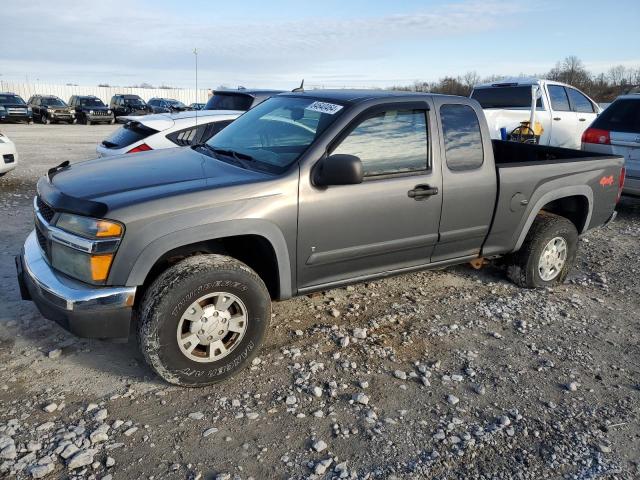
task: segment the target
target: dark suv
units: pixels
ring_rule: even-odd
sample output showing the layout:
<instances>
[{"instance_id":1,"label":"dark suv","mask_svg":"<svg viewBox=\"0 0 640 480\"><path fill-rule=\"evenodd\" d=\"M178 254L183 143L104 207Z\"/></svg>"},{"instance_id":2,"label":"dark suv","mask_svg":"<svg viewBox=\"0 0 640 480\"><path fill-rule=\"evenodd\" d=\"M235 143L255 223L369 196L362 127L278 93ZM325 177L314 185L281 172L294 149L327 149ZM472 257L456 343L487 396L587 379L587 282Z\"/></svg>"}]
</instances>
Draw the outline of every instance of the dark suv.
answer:
<instances>
[{"instance_id":1,"label":"dark suv","mask_svg":"<svg viewBox=\"0 0 640 480\"><path fill-rule=\"evenodd\" d=\"M91 95L90 96L72 95L69 101L69 106L74 109L77 121L90 125L94 123L114 123L115 119L112 110L105 105L99 98Z\"/></svg>"},{"instance_id":2,"label":"dark suv","mask_svg":"<svg viewBox=\"0 0 640 480\"><path fill-rule=\"evenodd\" d=\"M50 95L34 95L29 99L28 104L31 108L33 112L33 118L38 120L42 123L47 124L59 122L76 123L75 111L66 104L63 100L56 96Z\"/></svg>"},{"instance_id":3,"label":"dark suv","mask_svg":"<svg viewBox=\"0 0 640 480\"><path fill-rule=\"evenodd\" d=\"M29 123L32 122L32 110L19 95L9 92L0 92L0 121L25 121Z\"/></svg>"},{"instance_id":4,"label":"dark suv","mask_svg":"<svg viewBox=\"0 0 640 480\"><path fill-rule=\"evenodd\" d=\"M246 111L261 103L265 100L284 91L278 90L267 90L247 89L241 88L237 90L215 90L205 105L204 110L225 110Z\"/></svg>"},{"instance_id":5,"label":"dark suv","mask_svg":"<svg viewBox=\"0 0 640 480\"><path fill-rule=\"evenodd\" d=\"M154 113L170 113L181 112L189 109L185 104L179 101L174 99L162 98L153 98L147 103L152 109Z\"/></svg>"},{"instance_id":6,"label":"dark suv","mask_svg":"<svg viewBox=\"0 0 640 480\"><path fill-rule=\"evenodd\" d=\"M129 94L116 94L111 99L109 107L113 112L115 118L117 121L119 116L136 115L138 116L153 113L152 108L146 104L146 103L142 98L137 95Z\"/></svg>"}]
</instances>

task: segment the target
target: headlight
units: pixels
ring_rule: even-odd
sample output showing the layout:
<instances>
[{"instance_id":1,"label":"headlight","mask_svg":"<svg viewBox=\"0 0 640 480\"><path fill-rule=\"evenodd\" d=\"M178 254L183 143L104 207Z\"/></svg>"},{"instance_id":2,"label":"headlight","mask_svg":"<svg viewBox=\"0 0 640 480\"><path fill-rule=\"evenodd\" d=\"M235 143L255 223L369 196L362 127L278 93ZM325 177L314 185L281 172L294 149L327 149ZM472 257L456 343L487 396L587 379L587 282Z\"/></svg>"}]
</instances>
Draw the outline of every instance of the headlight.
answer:
<instances>
[{"instance_id":1,"label":"headlight","mask_svg":"<svg viewBox=\"0 0 640 480\"><path fill-rule=\"evenodd\" d=\"M106 112L109 114L113 113L112 112L110 109Z\"/></svg>"},{"instance_id":2,"label":"headlight","mask_svg":"<svg viewBox=\"0 0 640 480\"><path fill-rule=\"evenodd\" d=\"M93 110L89 110L89 114L92 115L94 114L94 111Z\"/></svg>"},{"instance_id":3,"label":"headlight","mask_svg":"<svg viewBox=\"0 0 640 480\"><path fill-rule=\"evenodd\" d=\"M53 241L51 245L51 259L53 267L79 280L89 283L98 284L106 281L115 253L124 230L122 225L117 222L64 213L59 216L55 226L59 229L81 237L72 236L67 238L53 234Z\"/></svg>"},{"instance_id":4,"label":"headlight","mask_svg":"<svg viewBox=\"0 0 640 480\"><path fill-rule=\"evenodd\" d=\"M5 111L6 109L4 106L0 105L0 111Z\"/></svg>"},{"instance_id":5,"label":"headlight","mask_svg":"<svg viewBox=\"0 0 640 480\"><path fill-rule=\"evenodd\" d=\"M123 227L120 223L76 215L64 213L59 216L59 220L55 223L57 227L70 232L75 233L86 238L97 238L120 237L123 231Z\"/></svg>"},{"instance_id":6,"label":"headlight","mask_svg":"<svg viewBox=\"0 0 640 480\"><path fill-rule=\"evenodd\" d=\"M28 113L32 113L32 109L29 105L27 108L27 111Z\"/></svg>"}]
</instances>

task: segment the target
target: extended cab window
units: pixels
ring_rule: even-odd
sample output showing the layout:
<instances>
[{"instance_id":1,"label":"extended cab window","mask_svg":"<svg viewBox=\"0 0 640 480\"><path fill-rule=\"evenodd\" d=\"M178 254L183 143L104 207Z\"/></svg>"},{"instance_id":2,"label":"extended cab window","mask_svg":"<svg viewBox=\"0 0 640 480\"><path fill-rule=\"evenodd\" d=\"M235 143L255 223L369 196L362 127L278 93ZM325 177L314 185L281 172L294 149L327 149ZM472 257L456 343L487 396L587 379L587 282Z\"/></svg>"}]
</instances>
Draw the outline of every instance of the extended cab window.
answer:
<instances>
[{"instance_id":1,"label":"extended cab window","mask_svg":"<svg viewBox=\"0 0 640 480\"><path fill-rule=\"evenodd\" d=\"M475 169L482 166L484 158L482 139L479 122L475 111L467 105L453 104L447 104L440 107L440 112L444 141L446 162L449 169L453 171L461 171Z\"/></svg>"},{"instance_id":2,"label":"extended cab window","mask_svg":"<svg viewBox=\"0 0 640 480\"><path fill-rule=\"evenodd\" d=\"M391 110L380 113L361 122L340 144L332 153L339 154L348 154L358 156L362 162L365 176L383 175L426 170L428 158L428 140L426 124L426 110Z\"/></svg>"},{"instance_id":3,"label":"extended cab window","mask_svg":"<svg viewBox=\"0 0 640 480\"><path fill-rule=\"evenodd\" d=\"M578 91L569 87L567 90L571 106L573 111L584 113L594 113L594 109L592 104L590 100L584 95Z\"/></svg>"},{"instance_id":4,"label":"extended cab window","mask_svg":"<svg viewBox=\"0 0 640 480\"><path fill-rule=\"evenodd\" d=\"M556 111L571 111L569 101L564 87L557 85L549 85L548 88L552 109Z\"/></svg>"}]
</instances>

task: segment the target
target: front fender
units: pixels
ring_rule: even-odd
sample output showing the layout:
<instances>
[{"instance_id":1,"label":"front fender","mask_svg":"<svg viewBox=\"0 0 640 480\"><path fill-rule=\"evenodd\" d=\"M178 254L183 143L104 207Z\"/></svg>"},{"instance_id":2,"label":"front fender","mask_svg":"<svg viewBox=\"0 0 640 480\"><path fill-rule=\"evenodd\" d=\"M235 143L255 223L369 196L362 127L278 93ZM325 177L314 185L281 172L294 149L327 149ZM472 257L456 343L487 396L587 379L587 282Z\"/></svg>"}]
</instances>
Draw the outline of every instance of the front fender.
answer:
<instances>
[{"instance_id":1,"label":"front fender","mask_svg":"<svg viewBox=\"0 0 640 480\"><path fill-rule=\"evenodd\" d=\"M126 286L134 286L143 284L148 274L157 261L166 253L176 248L195 243L242 235L256 235L265 238L271 245L277 258L280 293L280 298L290 298L292 294L292 271L288 246L282 231L274 224L266 220L260 219L238 219L194 226L166 234L149 243L133 261L132 267L126 281Z\"/></svg>"}]
</instances>

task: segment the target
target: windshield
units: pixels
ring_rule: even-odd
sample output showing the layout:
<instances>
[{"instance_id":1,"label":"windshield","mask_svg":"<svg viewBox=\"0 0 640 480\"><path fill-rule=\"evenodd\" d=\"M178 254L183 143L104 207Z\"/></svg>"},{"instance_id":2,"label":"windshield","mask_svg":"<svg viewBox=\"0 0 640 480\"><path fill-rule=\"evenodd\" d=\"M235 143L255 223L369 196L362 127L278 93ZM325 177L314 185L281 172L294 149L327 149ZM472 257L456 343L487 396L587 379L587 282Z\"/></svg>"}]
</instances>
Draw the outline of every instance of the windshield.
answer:
<instances>
[{"instance_id":1,"label":"windshield","mask_svg":"<svg viewBox=\"0 0 640 480\"><path fill-rule=\"evenodd\" d=\"M479 102L484 109L499 108L509 109L510 108L531 108L532 92L531 86L514 86L512 87L496 87L475 89L472 93L471 97ZM537 101L536 108L541 109L543 104L540 97Z\"/></svg>"},{"instance_id":2,"label":"windshield","mask_svg":"<svg viewBox=\"0 0 640 480\"><path fill-rule=\"evenodd\" d=\"M25 103L22 98L16 95L14 95L0 94L0 105L10 104L14 104L25 105Z\"/></svg>"},{"instance_id":3,"label":"windshield","mask_svg":"<svg viewBox=\"0 0 640 480\"><path fill-rule=\"evenodd\" d=\"M99 99L95 98L89 98L85 99L80 99L80 104L85 107L103 107L105 106L103 102Z\"/></svg>"},{"instance_id":4,"label":"windshield","mask_svg":"<svg viewBox=\"0 0 640 480\"><path fill-rule=\"evenodd\" d=\"M42 99L42 104L47 106L66 107L66 105L61 99L54 97L46 97Z\"/></svg>"},{"instance_id":5,"label":"windshield","mask_svg":"<svg viewBox=\"0 0 640 480\"><path fill-rule=\"evenodd\" d=\"M207 110L234 110L245 111L249 110L253 102L253 97L247 94L217 93L209 99L204 109Z\"/></svg>"},{"instance_id":6,"label":"windshield","mask_svg":"<svg viewBox=\"0 0 640 480\"><path fill-rule=\"evenodd\" d=\"M259 162L265 168L280 173L297 160L313 142L342 112L344 106L305 98L283 97L272 97L244 114L207 142L208 147L217 150L216 156Z\"/></svg>"},{"instance_id":7,"label":"windshield","mask_svg":"<svg viewBox=\"0 0 640 480\"><path fill-rule=\"evenodd\" d=\"M144 106L146 104L145 103L141 98L137 97L124 97L124 103L127 105L140 105Z\"/></svg>"}]
</instances>

